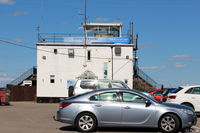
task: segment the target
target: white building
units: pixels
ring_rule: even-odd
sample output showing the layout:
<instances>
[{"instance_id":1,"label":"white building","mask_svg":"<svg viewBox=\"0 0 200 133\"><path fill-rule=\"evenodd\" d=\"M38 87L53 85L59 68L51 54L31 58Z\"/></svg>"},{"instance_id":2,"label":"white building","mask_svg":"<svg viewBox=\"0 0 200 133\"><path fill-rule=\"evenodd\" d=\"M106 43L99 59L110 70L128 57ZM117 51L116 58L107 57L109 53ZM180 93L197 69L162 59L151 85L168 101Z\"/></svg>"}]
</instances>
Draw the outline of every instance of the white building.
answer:
<instances>
[{"instance_id":1,"label":"white building","mask_svg":"<svg viewBox=\"0 0 200 133\"><path fill-rule=\"evenodd\" d=\"M121 35L122 23L87 23L86 27L87 33L87 42L85 45L85 37L70 37L66 35L60 35L54 34L45 36L45 34L40 34L40 40L37 44L37 97L68 97L68 87L67 82L70 80L75 80L82 74L87 71L91 71L100 79L105 79L103 78L118 80L127 81L128 86L132 89L133 75L133 65L132 61L133 57L133 44L130 44L130 41L128 37L122 37Z\"/></svg>"}]
</instances>

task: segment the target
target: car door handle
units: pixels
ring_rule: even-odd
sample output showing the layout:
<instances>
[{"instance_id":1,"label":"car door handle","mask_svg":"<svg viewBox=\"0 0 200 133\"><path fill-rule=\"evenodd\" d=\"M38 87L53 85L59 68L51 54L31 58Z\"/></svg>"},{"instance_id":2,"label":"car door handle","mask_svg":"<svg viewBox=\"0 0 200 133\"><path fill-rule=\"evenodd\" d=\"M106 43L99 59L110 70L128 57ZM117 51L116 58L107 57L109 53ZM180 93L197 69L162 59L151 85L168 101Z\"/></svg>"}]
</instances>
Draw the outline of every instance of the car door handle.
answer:
<instances>
[{"instance_id":1,"label":"car door handle","mask_svg":"<svg viewBox=\"0 0 200 133\"><path fill-rule=\"evenodd\" d=\"M195 99L195 97L191 97L191 99Z\"/></svg>"},{"instance_id":2,"label":"car door handle","mask_svg":"<svg viewBox=\"0 0 200 133\"><path fill-rule=\"evenodd\" d=\"M127 106L125 107L123 108L125 109L131 109L131 107Z\"/></svg>"},{"instance_id":3,"label":"car door handle","mask_svg":"<svg viewBox=\"0 0 200 133\"><path fill-rule=\"evenodd\" d=\"M98 104L94 105L97 107L101 107L103 105Z\"/></svg>"}]
</instances>

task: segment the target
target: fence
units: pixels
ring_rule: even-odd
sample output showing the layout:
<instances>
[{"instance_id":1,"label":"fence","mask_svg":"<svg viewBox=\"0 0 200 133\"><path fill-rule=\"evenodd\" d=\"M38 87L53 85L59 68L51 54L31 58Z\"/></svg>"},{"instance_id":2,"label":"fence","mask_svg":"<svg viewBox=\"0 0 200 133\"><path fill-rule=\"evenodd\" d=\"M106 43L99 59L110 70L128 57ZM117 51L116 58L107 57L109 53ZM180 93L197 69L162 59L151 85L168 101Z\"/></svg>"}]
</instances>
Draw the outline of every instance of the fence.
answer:
<instances>
[{"instance_id":1,"label":"fence","mask_svg":"<svg viewBox=\"0 0 200 133\"><path fill-rule=\"evenodd\" d=\"M36 101L36 86L19 86L7 85L7 90L8 88L11 92L10 93L10 101Z\"/></svg>"}]
</instances>

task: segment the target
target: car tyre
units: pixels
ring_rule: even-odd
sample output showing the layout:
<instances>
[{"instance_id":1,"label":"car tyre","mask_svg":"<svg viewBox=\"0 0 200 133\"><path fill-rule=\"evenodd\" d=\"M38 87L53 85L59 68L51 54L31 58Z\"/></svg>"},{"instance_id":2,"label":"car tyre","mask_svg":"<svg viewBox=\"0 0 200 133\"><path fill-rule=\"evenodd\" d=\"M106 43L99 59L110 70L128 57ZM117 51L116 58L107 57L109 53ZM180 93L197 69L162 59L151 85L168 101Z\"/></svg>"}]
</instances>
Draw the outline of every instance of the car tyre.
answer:
<instances>
[{"instance_id":1,"label":"car tyre","mask_svg":"<svg viewBox=\"0 0 200 133\"><path fill-rule=\"evenodd\" d=\"M70 86L68 90L68 95L69 97L73 96L74 88L73 86Z\"/></svg>"},{"instance_id":2,"label":"car tyre","mask_svg":"<svg viewBox=\"0 0 200 133\"><path fill-rule=\"evenodd\" d=\"M83 113L79 115L78 116L76 120L76 126L78 130L78 131L83 132L91 132L95 130L97 126L97 121L94 115L90 113Z\"/></svg>"},{"instance_id":3,"label":"car tyre","mask_svg":"<svg viewBox=\"0 0 200 133\"><path fill-rule=\"evenodd\" d=\"M177 116L173 114L167 114L163 116L159 121L159 127L162 132L167 133L177 133L179 129L180 125L180 122Z\"/></svg>"}]
</instances>

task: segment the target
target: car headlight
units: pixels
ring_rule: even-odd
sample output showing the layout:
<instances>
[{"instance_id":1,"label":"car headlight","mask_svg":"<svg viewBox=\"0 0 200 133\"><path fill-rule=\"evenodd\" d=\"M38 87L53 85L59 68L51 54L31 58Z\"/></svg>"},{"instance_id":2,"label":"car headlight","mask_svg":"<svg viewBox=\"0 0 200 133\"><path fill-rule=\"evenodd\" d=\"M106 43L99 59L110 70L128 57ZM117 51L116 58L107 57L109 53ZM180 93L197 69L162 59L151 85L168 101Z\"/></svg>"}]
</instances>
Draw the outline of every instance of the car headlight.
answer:
<instances>
[{"instance_id":1,"label":"car headlight","mask_svg":"<svg viewBox=\"0 0 200 133\"><path fill-rule=\"evenodd\" d=\"M186 109L181 109L181 111L187 114L193 115L194 114L193 111Z\"/></svg>"}]
</instances>

